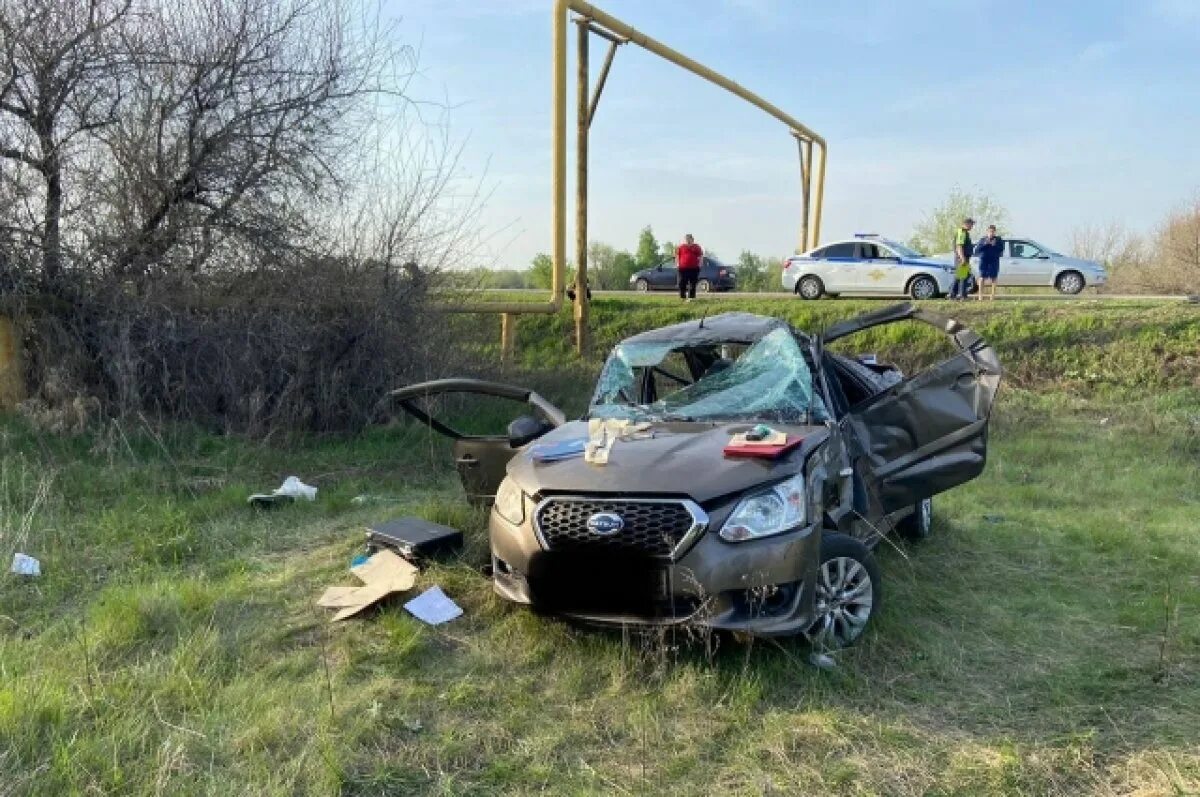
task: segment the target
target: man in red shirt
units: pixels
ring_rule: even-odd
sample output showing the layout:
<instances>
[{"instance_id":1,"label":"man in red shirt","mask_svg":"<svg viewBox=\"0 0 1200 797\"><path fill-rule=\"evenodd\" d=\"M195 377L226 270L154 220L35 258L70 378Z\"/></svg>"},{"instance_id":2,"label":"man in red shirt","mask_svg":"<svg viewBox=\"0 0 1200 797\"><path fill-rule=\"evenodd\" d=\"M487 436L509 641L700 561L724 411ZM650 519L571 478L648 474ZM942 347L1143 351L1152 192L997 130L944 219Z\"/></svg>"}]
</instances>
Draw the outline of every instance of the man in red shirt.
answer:
<instances>
[{"instance_id":1,"label":"man in red shirt","mask_svg":"<svg viewBox=\"0 0 1200 797\"><path fill-rule=\"evenodd\" d=\"M694 299L703 257L703 250L694 240L692 234L686 234L684 243L678 246L676 255L678 275L678 285L680 298L687 300Z\"/></svg>"}]
</instances>

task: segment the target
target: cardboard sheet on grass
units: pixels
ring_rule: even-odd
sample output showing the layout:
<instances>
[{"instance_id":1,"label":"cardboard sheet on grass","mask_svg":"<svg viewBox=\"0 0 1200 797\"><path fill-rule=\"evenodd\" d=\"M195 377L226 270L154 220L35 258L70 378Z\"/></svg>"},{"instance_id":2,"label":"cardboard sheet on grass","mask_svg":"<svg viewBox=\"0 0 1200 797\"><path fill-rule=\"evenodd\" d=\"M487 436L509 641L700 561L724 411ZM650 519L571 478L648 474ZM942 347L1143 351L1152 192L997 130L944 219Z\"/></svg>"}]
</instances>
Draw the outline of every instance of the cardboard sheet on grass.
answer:
<instances>
[{"instance_id":1,"label":"cardboard sheet on grass","mask_svg":"<svg viewBox=\"0 0 1200 797\"><path fill-rule=\"evenodd\" d=\"M351 572L363 582L363 587L337 586L328 588L318 601L319 606L338 610L331 620L337 622L356 615L393 594L407 592L415 586L418 568L392 551L384 549L377 552L365 562L351 568Z\"/></svg>"}]
</instances>

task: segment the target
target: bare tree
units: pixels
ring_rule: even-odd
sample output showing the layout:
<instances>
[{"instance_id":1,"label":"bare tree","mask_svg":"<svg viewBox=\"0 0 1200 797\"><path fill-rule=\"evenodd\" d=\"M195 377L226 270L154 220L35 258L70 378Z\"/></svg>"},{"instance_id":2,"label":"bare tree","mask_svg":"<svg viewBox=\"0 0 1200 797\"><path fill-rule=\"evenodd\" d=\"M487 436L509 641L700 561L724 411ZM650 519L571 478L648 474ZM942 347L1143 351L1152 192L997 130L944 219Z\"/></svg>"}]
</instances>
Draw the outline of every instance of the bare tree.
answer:
<instances>
[{"instance_id":1,"label":"bare tree","mask_svg":"<svg viewBox=\"0 0 1200 797\"><path fill-rule=\"evenodd\" d=\"M1121 222L1113 220L1105 224L1080 226L1072 230L1070 237L1071 255L1104 264L1110 272L1110 279L1107 287L1119 291L1137 291L1150 289L1145 283L1145 269L1148 261L1146 241L1143 236L1127 229Z\"/></svg>"},{"instance_id":2,"label":"bare tree","mask_svg":"<svg viewBox=\"0 0 1200 797\"><path fill-rule=\"evenodd\" d=\"M342 4L325 0L161 0L141 20L131 44L139 60L138 79L121 123L104 132L113 160L112 203L122 208L111 265L117 275L141 274L152 265L171 265L198 272L218 250L228 268L251 249L278 255L305 243L305 223L313 208L336 198L347 187L348 159L359 157L358 146L374 110L370 97L402 99L404 75L396 70L412 68L412 50L392 47L384 26L355 18Z\"/></svg>"},{"instance_id":3,"label":"bare tree","mask_svg":"<svg viewBox=\"0 0 1200 797\"><path fill-rule=\"evenodd\" d=\"M129 16L132 0L4 0L0 7L0 157L9 164L0 181L11 198L19 199L26 212L8 215L7 231L29 239L40 249L43 280L55 283L61 274L63 261L62 230L70 161L85 146L84 137L116 121L126 63L119 46L120 28ZM40 202L40 213L29 207Z\"/></svg>"}]
</instances>

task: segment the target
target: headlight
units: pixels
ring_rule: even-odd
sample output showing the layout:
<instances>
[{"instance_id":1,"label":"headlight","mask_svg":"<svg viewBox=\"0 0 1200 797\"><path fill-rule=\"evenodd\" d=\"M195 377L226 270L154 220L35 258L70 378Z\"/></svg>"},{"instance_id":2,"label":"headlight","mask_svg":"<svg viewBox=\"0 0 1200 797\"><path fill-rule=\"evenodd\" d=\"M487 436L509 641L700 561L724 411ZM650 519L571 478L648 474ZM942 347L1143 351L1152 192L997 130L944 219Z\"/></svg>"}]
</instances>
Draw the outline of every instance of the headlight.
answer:
<instances>
[{"instance_id":1,"label":"headlight","mask_svg":"<svg viewBox=\"0 0 1200 797\"><path fill-rule=\"evenodd\" d=\"M750 496L742 500L720 530L719 535L727 541L734 542L763 538L789 531L804 522L806 513L805 483L803 474L798 474L766 491Z\"/></svg>"},{"instance_id":2,"label":"headlight","mask_svg":"<svg viewBox=\"0 0 1200 797\"><path fill-rule=\"evenodd\" d=\"M506 477L502 482L497 492L494 505L495 511L505 520L515 525L520 525L524 520L524 494L512 479Z\"/></svg>"}]
</instances>

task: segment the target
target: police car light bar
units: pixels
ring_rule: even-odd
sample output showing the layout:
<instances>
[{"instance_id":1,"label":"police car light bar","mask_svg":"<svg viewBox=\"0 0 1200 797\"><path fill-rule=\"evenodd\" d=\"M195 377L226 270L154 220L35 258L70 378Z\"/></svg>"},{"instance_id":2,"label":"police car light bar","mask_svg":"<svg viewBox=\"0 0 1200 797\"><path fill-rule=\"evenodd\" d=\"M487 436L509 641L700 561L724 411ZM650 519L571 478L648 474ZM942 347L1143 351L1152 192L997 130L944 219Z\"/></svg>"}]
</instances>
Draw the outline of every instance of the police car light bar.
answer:
<instances>
[{"instance_id":1,"label":"police car light bar","mask_svg":"<svg viewBox=\"0 0 1200 797\"><path fill-rule=\"evenodd\" d=\"M853 237L860 238L876 238L880 237L878 233L855 233Z\"/></svg>"}]
</instances>

